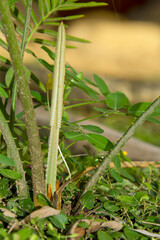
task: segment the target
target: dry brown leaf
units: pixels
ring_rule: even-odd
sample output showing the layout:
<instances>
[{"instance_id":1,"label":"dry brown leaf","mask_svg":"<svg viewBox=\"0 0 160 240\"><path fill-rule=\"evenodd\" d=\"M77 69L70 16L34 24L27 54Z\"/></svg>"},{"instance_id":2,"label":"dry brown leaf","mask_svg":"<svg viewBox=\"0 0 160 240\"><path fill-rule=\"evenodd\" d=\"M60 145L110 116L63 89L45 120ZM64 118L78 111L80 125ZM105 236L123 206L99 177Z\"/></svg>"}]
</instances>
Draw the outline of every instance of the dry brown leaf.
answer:
<instances>
[{"instance_id":1,"label":"dry brown leaf","mask_svg":"<svg viewBox=\"0 0 160 240\"><path fill-rule=\"evenodd\" d=\"M3 216L14 218L16 218L16 214L12 213L12 212L5 208L0 208L0 211L5 215Z\"/></svg>"},{"instance_id":2,"label":"dry brown leaf","mask_svg":"<svg viewBox=\"0 0 160 240\"><path fill-rule=\"evenodd\" d=\"M69 231L69 234L74 235L72 234L77 234L77 237L72 237L71 240L78 240L80 238L85 236L86 232L86 228L78 227L78 225L80 222L84 222L88 223L89 227L89 230L87 227L87 231L88 229L90 233L97 232L100 228L105 227L107 227L113 229L114 231L118 231L123 227L122 223L115 221L107 221L105 222L95 221L96 219L83 219L79 220L75 223L74 223ZM97 220L99 220L98 218Z\"/></svg>"},{"instance_id":3,"label":"dry brown leaf","mask_svg":"<svg viewBox=\"0 0 160 240\"><path fill-rule=\"evenodd\" d=\"M60 214L60 211L48 206L43 206L43 207L37 210L36 210L27 216L23 221L26 223L30 221L30 219L38 217L40 219L41 219L51 216Z\"/></svg>"},{"instance_id":4,"label":"dry brown leaf","mask_svg":"<svg viewBox=\"0 0 160 240\"><path fill-rule=\"evenodd\" d=\"M43 206L43 207L37 210L36 210L23 219L22 221L18 222L17 221L11 224L10 228L8 232L9 233L14 229L18 230L20 227L21 226L27 223L33 218L39 217L37 218L41 219L51 216L60 214L60 211L48 206Z\"/></svg>"},{"instance_id":5,"label":"dry brown leaf","mask_svg":"<svg viewBox=\"0 0 160 240\"><path fill-rule=\"evenodd\" d=\"M107 221L103 223L101 227L107 227L113 229L115 231L119 231L123 226L121 222L113 221Z\"/></svg>"}]
</instances>

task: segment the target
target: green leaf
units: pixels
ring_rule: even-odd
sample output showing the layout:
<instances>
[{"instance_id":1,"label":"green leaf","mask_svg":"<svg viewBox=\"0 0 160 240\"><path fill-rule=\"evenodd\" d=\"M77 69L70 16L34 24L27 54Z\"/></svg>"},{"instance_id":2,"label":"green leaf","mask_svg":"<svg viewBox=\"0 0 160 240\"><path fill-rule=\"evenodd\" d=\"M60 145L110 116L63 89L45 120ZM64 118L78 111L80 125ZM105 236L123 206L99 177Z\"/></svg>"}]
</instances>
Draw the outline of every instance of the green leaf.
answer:
<instances>
[{"instance_id":1,"label":"green leaf","mask_svg":"<svg viewBox=\"0 0 160 240\"><path fill-rule=\"evenodd\" d=\"M42 82L34 75L35 74L31 72L31 78L39 87L43 92L46 92L46 89Z\"/></svg>"},{"instance_id":2,"label":"green leaf","mask_svg":"<svg viewBox=\"0 0 160 240\"><path fill-rule=\"evenodd\" d=\"M14 72L13 67L10 67L5 76L5 82L7 86L8 87L9 87L14 76Z\"/></svg>"},{"instance_id":3,"label":"green leaf","mask_svg":"<svg viewBox=\"0 0 160 240\"><path fill-rule=\"evenodd\" d=\"M11 6L20 0L8 0L9 6L9 7L13 7Z\"/></svg>"},{"instance_id":4,"label":"green leaf","mask_svg":"<svg viewBox=\"0 0 160 240\"><path fill-rule=\"evenodd\" d=\"M40 47L46 52L47 52L48 56L53 60L55 60L55 53L45 46Z\"/></svg>"},{"instance_id":5,"label":"green leaf","mask_svg":"<svg viewBox=\"0 0 160 240\"><path fill-rule=\"evenodd\" d=\"M15 166L15 165L14 161L10 158L4 155L0 154L0 164L2 164L6 166Z\"/></svg>"},{"instance_id":6,"label":"green leaf","mask_svg":"<svg viewBox=\"0 0 160 240\"><path fill-rule=\"evenodd\" d=\"M96 83L101 93L105 96L109 95L107 94L110 93L110 91L105 82L103 81L105 80L103 80L98 76L95 74L93 75Z\"/></svg>"},{"instance_id":7,"label":"green leaf","mask_svg":"<svg viewBox=\"0 0 160 240\"><path fill-rule=\"evenodd\" d=\"M53 225L58 228L61 229L65 229L65 226L68 222L68 220L65 214L61 213L57 215L55 215L49 218Z\"/></svg>"},{"instance_id":8,"label":"green leaf","mask_svg":"<svg viewBox=\"0 0 160 240\"><path fill-rule=\"evenodd\" d=\"M110 169L109 172L111 175L117 182L122 183L123 182L123 178L113 169Z\"/></svg>"},{"instance_id":9,"label":"green leaf","mask_svg":"<svg viewBox=\"0 0 160 240\"><path fill-rule=\"evenodd\" d=\"M80 126L84 128L83 129L94 132L99 133L103 133L104 131L104 130L97 126L91 125L82 125Z\"/></svg>"},{"instance_id":10,"label":"green leaf","mask_svg":"<svg viewBox=\"0 0 160 240\"><path fill-rule=\"evenodd\" d=\"M139 116L144 112L145 112L147 108L151 105L151 102L140 102L142 103L137 103L131 106L128 110L129 114L137 116ZM154 119L155 121L157 120L151 117L159 116L160 114L160 107L158 107L150 116L148 119L149 120L153 121L152 120Z\"/></svg>"},{"instance_id":11,"label":"green leaf","mask_svg":"<svg viewBox=\"0 0 160 240\"><path fill-rule=\"evenodd\" d=\"M41 18L44 18L44 9L45 11L44 1L42 0L38 0L38 4L40 13L41 14Z\"/></svg>"},{"instance_id":12,"label":"green leaf","mask_svg":"<svg viewBox=\"0 0 160 240\"><path fill-rule=\"evenodd\" d=\"M3 64L11 65L10 59L9 61L7 58L6 58L2 56L0 56L0 62L5 63Z\"/></svg>"},{"instance_id":13,"label":"green leaf","mask_svg":"<svg viewBox=\"0 0 160 240\"><path fill-rule=\"evenodd\" d=\"M141 235L138 233L134 231L133 231L128 227L127 226L124 230L124 233L127 239L128 240L135 240L139 239Z\"/></svg>"},{"instance_id":14,"label":"green leaf","mask_svg":"<svg viewBox=\"0 0 160 240\"><path fill-rule=\"evenodd\" d=\"M12 13L18 22L23 26L25 25L25 18L21 11L20 12L18 8L17 8L13 5L12 4L11 11ZM29 30L32 31L31 25L29 25Z\"/></svg>"},{"instance_id":15,"label":"green leaf","mask_svg":"<svg viewBox=\"0 0 160 240\"><path fill-rule=\"evenodd\" d=\"M110 150L108 149L112 147L112 143L105 137L98 134L90 133L89 133L85 136L87 136L87 139L89 142L91 144L95 147L102 150Z\"/></svg>"},{"instance_id":16,"label":"green leaf","mask_svg":"<svg viewBox=\"0 0 160 240\"><path fill-rule=\"evenodd\" d=\"M71 83L79 88L87 94L93 96L93 94L96 96L96 100L97 98L96 94L97 95L99 95L99 93L94 90L86 85L82 80L78 78L78 81L80 82L74 81L76 80L71 79ZM76 77L75 79L77 80Z\"/></svg>"},{"instance_id":17,"label":"green leaf","mask_svg":"<svg viewBox=\"0 0 160 240\"><path fill-rule=\"evenodd\" d=\"M78 19L84 17L84 15L80 14L82 15L74 15L62 17L51 18L47 18L47 21L54 21L52 22L58 21L58 22L66 20L68 20L66 21L71 20Z\"/></svg>"},{"instance_id":18,"label":"green leaf","mask_svg":"<svg viewBox=\"0 0 160 240\"><path fill-rule=\"evenodd\" d=\"M121 167L121 161L119 157L117 155L113 160L114 166L118 169L122 168Z\"/></svg>"},{"instance_id":19,"label":"green leaf","mask_svg":"<svg viewBox=\"0 0 160 240\"><path fill-rule=\"evenodd\" d=\"M106 103L109 108L116 110L121 108L128 107L130 103L129 102L128 98L125 96L126 95L122 93L118 91L114 93L109 93L106 98Z\"/></svg>"},{"instance_id":20,"label":"green leaf","mask_svg":"<svg viewBox=\"0 0 160 240\"><path fill-rule=\"evenodd\" d=\"M48 63L44 60L40 58L38 58L38 61L46 68L50 71L53 72L53 65L52 65Z\"/></svg>"},{"instance_id":21,"label":"green leaf","mask_svg":"<svg viewBox=\"0 0 160 240\"><path fill-rule=\"evenodd\" d=\"M97 234L98 240L112 240L112 237L109 236L109 234L107 234L107 232L100 230L98 230Z\"/></svg>"},{"instance_id":22,"label":"green leaf","mask_svg":"<svg viewBox=\"0 0 160 240\"><path fill-rule=\"evenodd\" d=\"M107 202L104 203L104 207L107 211L116 212L120 210L120 208L119 207L114 204L116 203L109 204L111 203L107 201Z\"/></svg>"},{"instance_id":23,"label":"green leaf","mask_svg":"<svg viewBox=\"0 0 160 240\"><path fill-rule=\"evenodd\" d=\"M91 41L84 39L72 36L68 35L66 35L66 40L78 42L87 43L91 43Z\"/></svg>"},{"instance_id":24,"label":"green leaf","mask_svg":"<svg viewBox=\"0 0 160 240\"><path fill-rule=\"evenodd\" d=\"M8 46L0 37L0 46L4 48L6 50L8 50Z\"/></svg>"},{"instance_id":25,"label":"green leaf","mask_svg":"<svg viewBox=\"0 0 160 240\"><path fill-rule=\"evenodd\" d=\"M79 222L78 227L83 228L89 228L89 224L86 222Z\"/></svg>"},{"instance_id":26,"label":"green leaf","mask_svg":"<svg viewBox=\"0 0 160 240\"><path fill-rule=\"evenodd\" d=\"M73 3L67 2L67 3L60 6L59 7L58 9L61 10L69 10L82 8L95 7L102 6L106 6L109 4L100 2L98 3L94 2L80 3Z\"/></svg>"},{"instance_id":27,"label":"green leaf","mask_svg":"<svg viewBox=\"0 0 160 240\"><path fill-rule=\"evenodd\" d=\"M67 131L69 132L65 132L64 134L66 138L71 140L74 141L81 141L86 140L86 137L83 133L79 132Z\"/></svg>"},{"instance_id":28,"label":"green leaf","mask_svg":"<svg viewBox=\"0 0 160 240\"><path fill-rule=\"evenodd\" d=\"M46 96L45 98L40 92L33 90L29 91L31 92L32 97L34 97L37 101L42 102L42 103L47 102Z\"/></svg>"},{"instance_id":29,"label":"green leaf","mask_svg":"<svg viewBox=\"0 0 160 240\"><path fill-rule=\"evenodd\" d=\"M17 236L18 234L17 239L26 240L30 238L32 232L30 228L29 227L27 228L23 228L19 230L16 234Z\"/></svg>"},{"instance_id":30,"label":"green leaf","mask_svg":"<svg viewBox=\"0 0 160 240\"><path fill-rule=\"evenodd\" d=\"M147 192L143 191L140 191L135 194L135 198L140 202L143 200L147 200L148 201L149 200L149 196L148 196Z\"/></svg>"},{"instance_id":31,"label":"green leaf","mask_svg":"<svg viewBox=\"0 0 160 240\"><path fill-rule=\"evenodd\" d=\"M44 206L52 206L48 199L42 194L40 192L37 196L37 198L40 204Z\"/></svg>"},{"instance_id":32,"label":"green leaf","mask_svg":"<svg viewBox=\"0 0 160 240\"><path fill-rule=\"evenodd\" d=\"M95 198L92 191L87 191L82 197L80 200L80 201L83 206L83 208L86 208L90 210L94 207Z\"/></svg>"},{"instance_id":33,"label":"green leaf","mask_svg":"<svg viewBox=\"0 0 160 240\"><path fill-rule=\"evenodd\" d=\"M8 169L0 169L0 174L4 176L5 177L12 179L19 180L17 179L21 179L21 174L20 174L16 171L15 171Z\"/></svg>"},{"instance_id":34,"label":"green leaf","mask_svg":"<svg viewBox=\"0 0 160 240\"><path fill-rule=\"evenodd\" d=\"M41 44L48 46L56 47L54 46L56 46L56 42L55 42L48 40L38 38L35 38L31 39L31 41Z\"/></svg>"},{"instance_id":35,"label":"green leaf","mask_svg":"<svg viewBox=\"0 0 160 240\"><path fill-rule=\"evenodd\" d=\"M128 112L129 114L139 116L144 112L145 112L145 111L151 104L151 102L140 102L142 103L137 103L129 107Z\"/></svg>"},{"instance_id":36,"label":"green leaf","mask_svg":"<svg viewBox=\"0 0 160 240\"><path fill-rule=\"evenodd\" d=\"M26 211L30 212L34 207L34 205L31 199L32 198L20 198L19 201L19 208L20 208Z\"/></svg>"},{"instance_id":37,"label":"green leaf","mask_svg":"<svg viewBox=\"0 0 160 240\"><path fill-rule=\"evenodd\" d=\"M32 38L31 41L34 42L48 46L55 47L56 46L56 42L51 41L49 40L38 38Z\"/></svg>"},{"instance_id":38,"label":"green leaf","mask_svg":"<svg viewBox=\"0 0 160 240\"><path fill-rule=\"evenodd\" d=\"M135 178L124 169L120 168L119 170L118 168L119 173L124 177L128 179L133 182L135 181Z\"/></svg>"},{"instance_id":39,"label":"green leaf","mask_svg":"<svg viewBox=\"0 0 160 240\"><path fill-rule=\"evenodd\" d=\"M1 87L0 88L0 97L4 98L8 98L9 97L5 90Z\"/></svg>"},{"instance_id":40,"label":"green leaf","mask_svg":"<svg viewBox=\"0 0 160 240\"><path fill-rule=\"evenodd\" d=\"M1 179L0 180L0 197L1 199L6 197L10 195L11 195L11 191L9 187L9 180L5 178Z\"/></svg>"},{"instance_id":41,"label":"green leaf","mask_svg":"<svg viewBox=\"0 0 160 240\"><path fill-rule=\"evenodd\" d=\"M160 124L160 120L159 120L155 118L150 117L146 120L152 122L153 123Z\"/></svg>"},{"instance_id":42,"label":"green leaf","mask_svg":"<svg viewBox=\"0 0 160 240\"><path fill-rule=\"evenodd\" d=\"M124 206L137 206L137 202L135 198L131 196L125 195L121 195L119 198L119 199Z\"/></svg>"}]
</instances>

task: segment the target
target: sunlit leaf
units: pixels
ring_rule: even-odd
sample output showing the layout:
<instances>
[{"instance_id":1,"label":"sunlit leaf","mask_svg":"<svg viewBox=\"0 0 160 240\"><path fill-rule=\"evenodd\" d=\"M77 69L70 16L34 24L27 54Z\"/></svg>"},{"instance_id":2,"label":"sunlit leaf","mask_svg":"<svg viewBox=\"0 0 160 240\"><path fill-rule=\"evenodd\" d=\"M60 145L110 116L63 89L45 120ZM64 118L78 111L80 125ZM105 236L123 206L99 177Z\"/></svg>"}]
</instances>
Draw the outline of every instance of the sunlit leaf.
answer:
<instances>
[{"instance_id":1,"label":"sunlit leaf","mask_svg":"<svg viewBox=\"0 0 160 240\"><path fill-rule=\"evenodd\" d=\"M118 91L114 93L109 93L106 98L106 103L108 107L113 109L116 110L121 108L128 107L130 104L128 99L125 95L125 94L122 93Z\"/></svg>"},{"instance_id":2,"label":"sunlit leaf","mask_svg":"<svg viewBox=\"0 0 160 240\"><path fill-rule=\"evenodd\" d=\"M112 145L110 141L105 137L98 134L90 133L88 133L87 135L86 133L87 139L89 142L91 144L95 147L102 150L108 150Z\"/></svg>"},{"instance_id":3,"label":"sunlit leaf","mask_svg":"<svg viewBox=\"0 0 160 240\"><path fill-rule=\"evenodd\" d=\"M81 132L77 132L69 131L70 132L65 132L65 134L64 134L66 138L71 140L74 141L81 141L86 140L86 136L82 133Z\"/></svg>"},{"instance_id":4,"label":"sunlit leaf","mask_svg":"<svg viewBox=\"0 0 160 240\"><path fill-rule=\"evenodd\" d=\"M103 133L104 131L104 130L97 126L91 125L82 125L80 126L84 128L83 129L94 132L99 133Z\"/></svg>"},{"instance_id":5,"label":"sunlit leaf","mask_svg":"<svg viewBox=\"0 0 160 240\"><path fill-rule=\"evenodd\" d=\"M101 93L105 96L107 96L108 93L110 93L109 89L103 79L98 76L95 74L94 73L94 78L97 85Z\"/></svg>"}]
</instances>

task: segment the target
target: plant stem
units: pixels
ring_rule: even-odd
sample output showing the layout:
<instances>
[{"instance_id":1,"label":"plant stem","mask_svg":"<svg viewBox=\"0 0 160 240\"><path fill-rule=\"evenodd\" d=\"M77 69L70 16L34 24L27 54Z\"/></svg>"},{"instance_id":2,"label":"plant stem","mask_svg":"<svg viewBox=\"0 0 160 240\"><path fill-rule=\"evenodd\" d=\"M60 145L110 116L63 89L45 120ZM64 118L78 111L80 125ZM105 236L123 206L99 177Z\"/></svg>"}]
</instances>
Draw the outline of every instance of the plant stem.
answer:
<instances>
[{"instance_id":1,"label":"plant stem","mask_svg":"<svg viewBox=\"0 0 160 240\"><path fill-rule=\"evenodd\" d=\"M25 48L27 42L27 38L28 30L30 19L30 15L32 4L32 0L28 0L27 3L27 7L25 21L23 35L21 46L21 53L22 59L23 59ZM12 92L11 108L10 121L10 126L12 130L13 133L13 127L15 116L16 103L17 97L18 92L16 79L14 77L14 80Z\"/></svg>"},{"instance_id":2,"label":"plant stem","mask_svg":"<svg viewBox=\"0 0 160 240\"><path fill-rule=\"evenodd\" d=\"M32 179L33 185L33 198L35 206L39 204L37 197L37 193L41 193L45 194L45 190L44 177L42 157L41 147L38 129L37 123L36 122L34 110L28 82L27 77L24 66L23 66L21 54L16 37L11 15L8 4L8 0L0 0L0 17L5 31L5 35L8 43L8 46L12 63L15 73L16 80L18 85L19 92L22 105L24 111L26 128L28 137L30 153L31 157Z\"/></svg>"},{"instance_id":3,"label":"plant stem","mask_svg":"<svg viewBox=\"0 0 160 240\"><path fill-rule=\"evenodd\" d=\"M97 182L100 176L103 174L107 167L114 158L119 152L123 146L134 134L138 127L142 125L145 120L152 114L159 105L160 103L160 97L158 97L147 109L146 111L139 116L136 120L128 129L124 134L118 141L114 147L113 150L111 150L107 157L108 158L105 158L98 168L96 172L92 175L85 188L81 196L82 197L86 191L92 189Z\"/></svg>"},{"instance_id":4,"label":"plant stem","mask_svg":"<svg viewBox=\"0 0 160 240\"><path fill-rule=\"evenodd\" d=\"M27 3L27 7L25 20L25 24L24 28L22 41L21 46L21 51L22 57L23 59L24 52L27 42L27 37L29 24L30 20L30 16L32 5L32 0L28 0Z\"/></svg>"},{"instance_id":5,"label":"plant stem","mask_svg":"<svg viewBox=\"0 0 160 240\"><path fill-rule=\"evenodd\" d=\"M15 162L16 170L20 173L22 177L21 179L17 181L17 194L22 197L28 197L29 195L27 186L26 182L25 175L22 164L19 154L19 153L12 135L10 129L4 116L0 108L0 129L3 135L5 141L7 145L10 156L14 161Z\"/></svg>"}]
</instances>

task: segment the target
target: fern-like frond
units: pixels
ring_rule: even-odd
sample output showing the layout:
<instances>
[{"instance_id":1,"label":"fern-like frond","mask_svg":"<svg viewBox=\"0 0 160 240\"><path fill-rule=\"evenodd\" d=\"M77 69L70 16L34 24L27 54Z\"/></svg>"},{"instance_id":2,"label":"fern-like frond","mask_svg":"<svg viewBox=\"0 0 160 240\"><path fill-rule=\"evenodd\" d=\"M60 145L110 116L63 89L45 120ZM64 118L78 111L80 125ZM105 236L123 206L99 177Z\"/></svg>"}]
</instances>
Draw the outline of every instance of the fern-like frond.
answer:
<instances>
[{"instance_id":1,"label":"fern-like frond","mask_svg":"<svg viewBox=\"0 0 160 240\"><path fill-rule=\"evenodd\" d=\"M0 37L0 46L4 48L4 49L8 51L8 47L6 43L7 42L4 42Z\"/></svg>"}]
</instances>

